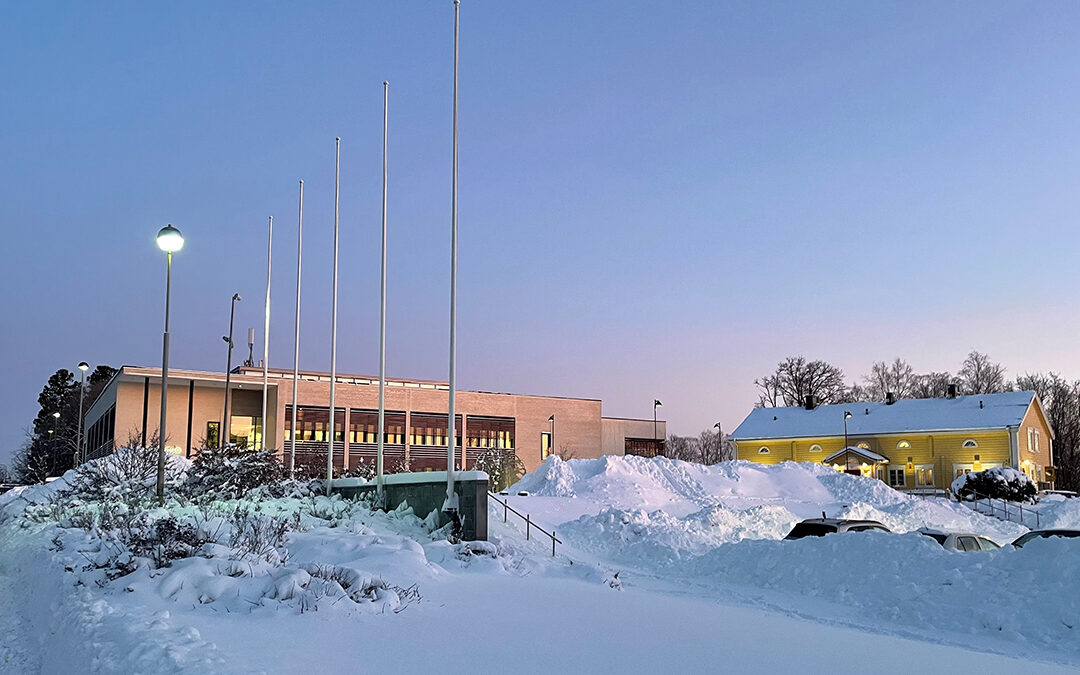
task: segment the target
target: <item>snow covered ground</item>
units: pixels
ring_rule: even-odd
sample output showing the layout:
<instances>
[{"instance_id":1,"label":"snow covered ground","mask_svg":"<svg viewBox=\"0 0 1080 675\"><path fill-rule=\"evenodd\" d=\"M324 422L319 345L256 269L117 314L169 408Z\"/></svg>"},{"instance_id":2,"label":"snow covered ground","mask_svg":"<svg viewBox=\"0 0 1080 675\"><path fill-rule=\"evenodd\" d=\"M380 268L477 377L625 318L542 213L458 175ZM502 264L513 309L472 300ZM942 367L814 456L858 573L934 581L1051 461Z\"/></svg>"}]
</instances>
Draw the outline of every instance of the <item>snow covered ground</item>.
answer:
<instances>
[{"instance_id":1,"label":"snow covered ground","mask_svg":"<svg viewBox=\"0 0 1080 675\"><path fill-rule=\"evenodd\" d=\"M213 536L195 552L158 568L124 556L131 552L100 532L111 516L99 505L58 500L63 481L0 495L0 673L261 673L415 671L471 672L495 668L520 672L637 672L660 669L765 672L897 673L954 668L986 673L1071 672L1080 664L1077 546L1052 540L994 554L950 554L922 535L856 535L790 542L777 541L801 517L850 514L878 518L899 532L927 525L980 532L1003 543L1026 530L942 501L907 498L875 482L806 466L732 463L712 467L630 457L563 462L554 457L516 486L533 494L510 502L566 541L555 559L544 541L527 541L514 521L503 524L501 507L491 508L491 546L452 545L408 509L383 514L356 504L315 496L230 500L201 505L177 498L149 514ZM290 529L277 547L244 546L246 527L287 521ZM1080 500L1049 500L1043 516L1061 523L1080 521ZM103 525L85 528L88 512Z\"/></svg>"}]
</instances>

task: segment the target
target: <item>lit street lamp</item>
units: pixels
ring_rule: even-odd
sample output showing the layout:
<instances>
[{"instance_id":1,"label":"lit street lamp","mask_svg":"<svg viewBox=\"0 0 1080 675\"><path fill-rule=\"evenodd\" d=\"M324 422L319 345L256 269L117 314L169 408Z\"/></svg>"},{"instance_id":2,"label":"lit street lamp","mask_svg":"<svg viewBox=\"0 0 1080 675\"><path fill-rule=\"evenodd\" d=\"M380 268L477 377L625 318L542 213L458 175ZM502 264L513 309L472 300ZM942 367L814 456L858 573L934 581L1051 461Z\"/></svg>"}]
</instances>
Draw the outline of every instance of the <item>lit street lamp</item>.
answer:
<instances>
[{"instance_id":1,"label":"lit street lamp","mask_svg":"<svg viewBox=\"0 0 1080 675\"><path fill-rule=\"evenodd\" d=\"M233 341L233 333L235 309L235 303L242 300L241 296L236 292L232 297L231 302L229 332L230 333L222 338L228 345L224 406L221 437L218 446L223 448L230 438L231 426L231 419L229 405L231 377L231 357L234 344Z\"/></svg>"},{"instance_id":2,"label":"lit street lamp","mask_svg":"<svg viewBox=\"0 0 1080 675\"><path fill-rule=\"evenodd\" d=\"M81 372L81 378L79 404L79 413L77 431L77 444L74 463L76 466L85 460L85 454L83 451L83 414L85 391L85 379L89 364L84 361L78 364L78 368Z\"/></svg>"},{"instance_id":3,"label":"lit street lamp","mask_svg":"<svg viewBox=\"0 0 1080 675\"><path fill-rule=\"evenodd\" d=\"M171 284L171 261L173 252L181 250L184 244L184 238L178 229L170 224L160 230L157 236L157 244L160 249L167 253L167 277L165 303L165 316L163 338L163 346L159 435L159 448L156 492L159 503L163 503L165 474L165 458L168 372L169 346L169 319Z\"/></svg>"}]
</instances>

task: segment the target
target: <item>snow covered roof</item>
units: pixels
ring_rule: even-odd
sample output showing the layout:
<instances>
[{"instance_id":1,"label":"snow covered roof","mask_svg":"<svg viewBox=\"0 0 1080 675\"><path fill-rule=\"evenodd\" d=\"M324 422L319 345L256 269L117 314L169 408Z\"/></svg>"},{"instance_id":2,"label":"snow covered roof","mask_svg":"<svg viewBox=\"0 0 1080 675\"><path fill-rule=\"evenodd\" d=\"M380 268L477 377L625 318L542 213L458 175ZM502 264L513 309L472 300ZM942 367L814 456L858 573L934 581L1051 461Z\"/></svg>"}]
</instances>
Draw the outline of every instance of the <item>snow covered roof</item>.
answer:
<instances>
[{"instance_id":1,"label":"snow covered roof","mask_svg":"<svg viewBox=\"0 0 1080 675\"><path fill-rule=\"evenodd\" d=\"M869 450L855 446L848 446L826 457L822 462L828 464L840 457L849 452L858 456L876 463L885 463L889 462L889 458Z\"/></svg>"},{"instance_id":2,"label":"snow covered roof","mask_svg":"<svg viewBox=\"0 0 1080 675\"><path fill-rule=\"evenodd\" d=\"M1033 390L990 394L984 394L932 399L901 399L890 405L883 402L861 402L818 406L812 410L799 407L755 408L731 435L734 440L831 437L844 435L844 412L851 412L847 425L849 436L912 432L1002 428L1019 425L1035 397Z\"/></svg>"}]
</instances>

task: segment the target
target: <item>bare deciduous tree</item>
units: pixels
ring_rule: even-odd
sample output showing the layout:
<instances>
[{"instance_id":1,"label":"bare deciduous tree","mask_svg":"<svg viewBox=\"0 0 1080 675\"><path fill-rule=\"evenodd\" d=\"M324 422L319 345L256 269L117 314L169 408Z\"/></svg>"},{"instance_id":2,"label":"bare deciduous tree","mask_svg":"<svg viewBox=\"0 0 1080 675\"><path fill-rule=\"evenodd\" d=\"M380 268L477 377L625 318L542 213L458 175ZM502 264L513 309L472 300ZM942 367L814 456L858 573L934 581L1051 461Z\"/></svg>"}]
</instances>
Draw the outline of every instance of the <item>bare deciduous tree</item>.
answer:
<instances>
[{"instance_id":1,"label":"bare deciduous tree","mask_svg":"<svg viewBox=\"0 0 1080 675\"><path fill-rule=\"evenodd\" d=\"M917 382L917 378L910 364L898 357L890 364L883 361L873 363L870 374L863 376L864 386L860 392L864 400L884 400L887 393L891 392L898 398L912 398Z\"/></svg>"},{"instance_id":2,"label":"bare deciduous tree","mask_svg":"<svg viewBox=\"0 0 1080 675\"><path fill-rule=\"evenodd\" d=\"M791 406L802 405L807 396L815 396L820 404L826 404L846 401L850 396L848 387L845 383L843 371L839 368L821 360L807 361L804 357L789 357L779 363L775 372L755 381L759 389L759 405L763 407L775 407L782 401L784 405Z\"/></svg>"},{"instance_id":3,"label":"bare deciduous tree","mask_svg":"<svg viewBox=\"0 0 1080 675\"><path fill-rule=\"evenodd\" d=\"M962 387L962 394L996 393L1005 391L1006 385L1004 376L1005 368L1001 365L990 360L988 355L973 350L966 358L958 374Z\"/></svg>"}]
</instances>

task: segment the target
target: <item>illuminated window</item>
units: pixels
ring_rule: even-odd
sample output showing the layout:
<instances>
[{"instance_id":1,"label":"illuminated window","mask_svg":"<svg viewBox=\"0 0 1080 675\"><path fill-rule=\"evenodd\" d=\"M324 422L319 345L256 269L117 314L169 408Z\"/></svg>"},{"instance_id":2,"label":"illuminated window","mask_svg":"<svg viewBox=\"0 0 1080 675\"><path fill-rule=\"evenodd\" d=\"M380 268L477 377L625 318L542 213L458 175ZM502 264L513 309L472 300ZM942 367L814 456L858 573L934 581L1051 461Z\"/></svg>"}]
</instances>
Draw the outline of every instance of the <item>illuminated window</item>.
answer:
<instances>
[{"instance_id":1,"label":"illuminated window","mask_svg":"<svg viewBox=\"0 0 1080 675\"><path fill-rule=\"evenodd\" d=\"M863 441L856 443L856 447L866 450L870 450L870 446L868 442L864 441Z\"/></svg>"},{"instance_id":2,"label":"illuminated window","mask_svg":"<svg viewBox=\"0 0 1080 675\"><path fill-rule=\"evenodd\" d=\"M817 444L812 444L809 449L809 452L813 453L817 453L822 452L822 448L821 445Z\"/></svg>"},{"instance_id":3,"label":"illuminated window","mask_svg":"<svg viewBox=\"0 0 1080 675\"><path fill-rule=\"evenodd\" d=\"M759 454L766 454L770 453L770 449L766 446L763 446L758 449Z\"/></svg>"},{"instance_id":4,"label":"illuminated window","mask_svg":"<svg viewBox=\"0 0 1080 675\"><path fill-rule=\"evenodd\" d=\"M551 436L550 432L541 432L541 459L542 461L548 457L551 453Z\"/></svg>"},{"instance_id":5,"label":"illuminated window","mask_svg":"<svg viewBox=\"0 0 1080 675\"><path fill-rule=\"evenodd\" d=\"M933 465L917 465L915 471L917 487L933 487L934 485Z\"/></svg>"},{"instance_id":6,"label":"illuminated window","mask_svg":"<svg viewBox=\"0 0 1080 675\"><path fill-rule=\"evenodd\" d=\"M910 443L905 440L901 440L903 441L898 442L896 447L898 448L896 449L910 449L911 447Z\"/></svg>"},{"instance_id":7,"label":"illuminated window","mask_svg":"<svg viewBox=\"0 0 1080 675\"><path fill-rule=\"evenodd\" d=\"M972 439L968 439L963 442L962 447L965 448L977 448L978 446L977 442Z\"/></svg>"},{"instance_id":8,"label":"illuminated window","mask_svg":"<svg viewBox=\"0 0 1080 675\"><path fill-rule=\"evenodd\" d=\"M215 448L219 447L220 439L220 422L216 421L207 422L206 437L206 448Z\"/></svg>"}]
</instances>

